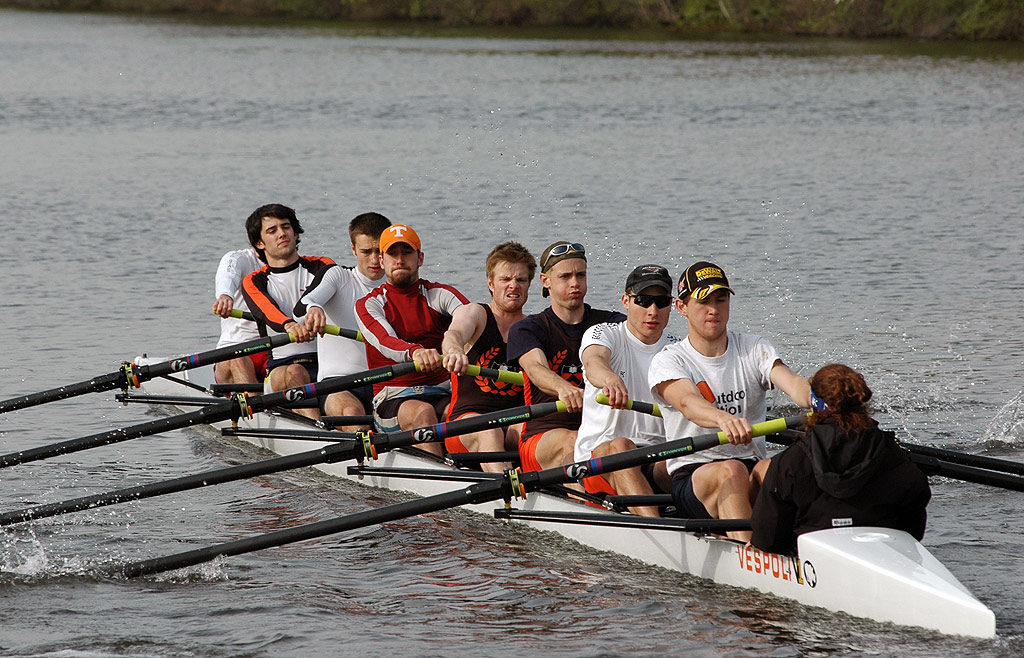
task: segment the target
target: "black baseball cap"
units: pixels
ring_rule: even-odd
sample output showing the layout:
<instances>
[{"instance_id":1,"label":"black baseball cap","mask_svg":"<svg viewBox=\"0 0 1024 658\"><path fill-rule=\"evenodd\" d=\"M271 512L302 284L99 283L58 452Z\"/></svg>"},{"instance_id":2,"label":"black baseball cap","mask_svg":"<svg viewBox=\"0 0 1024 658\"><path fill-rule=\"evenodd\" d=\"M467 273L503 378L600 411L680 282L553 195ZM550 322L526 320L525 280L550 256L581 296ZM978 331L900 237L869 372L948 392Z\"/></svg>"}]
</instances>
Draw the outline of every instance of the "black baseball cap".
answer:
<instances>
[{"instance_id":1,"label":"black baseball cap","mask_svg":"<svg viewBox=\"0 0 1024 658\"><path fill-rule=\"evenodd\" d=\"M632 292L636 293L650 286L657 286L663 288L665 292L671 294L673 285L671 277L667 269L658 265L649 264L636 267L629 275L626 280L625 287L626 292Z\"/></svg>"}]
</instances>

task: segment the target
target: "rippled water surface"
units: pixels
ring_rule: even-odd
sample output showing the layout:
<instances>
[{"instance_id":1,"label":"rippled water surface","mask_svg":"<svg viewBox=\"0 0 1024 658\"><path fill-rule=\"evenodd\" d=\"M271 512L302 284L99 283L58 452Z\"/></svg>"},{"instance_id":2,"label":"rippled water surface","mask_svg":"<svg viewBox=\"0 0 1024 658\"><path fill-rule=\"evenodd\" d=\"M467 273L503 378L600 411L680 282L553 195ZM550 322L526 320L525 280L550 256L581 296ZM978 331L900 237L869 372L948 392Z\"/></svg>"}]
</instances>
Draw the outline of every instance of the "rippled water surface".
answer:
<instances>
[{"instance_id":1,"label":"rippled water surface","mask_svg":"<svg viewBox=\"0 0 1024 658\"><path fill-rule=\"evenodd\" d=\"M732 326L768 335L791 365L806 374L835 359L862 369L875 391L879 418L908 440L1024 461L1024 335L1021 331L1024 241L1024 51L1014 46L812 41L625 41L423 34L387 29L202 25L166 20L0 11L0 173L4 202L0 256L0 399L110 372L126 357L194 352L213 346L219 326L209 312L216 259L245 242L242 222L255 206L274 201L294 206L305 226L302 250L349 262L344 224L357 213L373 209L415 226L424 240L426 278L454 283L474 299L485 295L482 258L495 242L512 236L539 253L553 239L569 237L588 245L591 304L614 305L625 273L641 262L662 262L676 272L699 257L723 264L735 286ZM0 535L0 654L110 656L551 654L1018 655L1024 651L1024 494L934 478L926 546L997 614L999 639L970 642L836 615L662 571L456 511L220 561L180 577L119 581L100 576L105 565L166 554L393 502L401 497L297 472L6 528ZM242 462L259 455L200 430L184 430L3 470L1 501L5 510ZM120 406L106 392L0 416L0 448L4 453L153 418L143 408Z\"/></svg>"}]
</instances>

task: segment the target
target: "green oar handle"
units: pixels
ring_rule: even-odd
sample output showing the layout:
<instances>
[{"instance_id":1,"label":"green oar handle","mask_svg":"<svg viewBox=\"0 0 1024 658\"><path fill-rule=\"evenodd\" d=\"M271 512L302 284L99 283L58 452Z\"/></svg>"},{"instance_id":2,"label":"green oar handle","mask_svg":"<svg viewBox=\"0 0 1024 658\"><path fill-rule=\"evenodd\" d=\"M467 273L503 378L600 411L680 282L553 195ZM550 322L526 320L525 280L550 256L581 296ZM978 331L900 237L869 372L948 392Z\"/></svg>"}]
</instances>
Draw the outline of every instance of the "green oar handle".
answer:
<instances>
[{"instance_id":1,"label":"green oar handle","mask_svg":"<svg viewBox=\"0 0 1024 658\"><path fill-rule=\"evenodd\" d=\"M629 400L625 408L636 412L643 413L657 417L662 417L660 408L657 404L640 401ZM610 403L609 399L604 393L597 393L596 400L599 404L606 405Z\"/></svg>"},{"instance_id":2,"label":"green oar handle","mask_svg":"<svg viewBox=\"0 0 1024 658\"><path fill-rule=\"evenodd\" d=\"M418 366L414 362L386 366L350 375L326 379L322 381L263 395L251 396L237 395L192 412L136 425L8 454L0 456L0 468L70 453L200 424L207 424L237 419L243 416L262 411L268 408L375 383L418 371Z\"/></svg>"},{"instance_id":3,"label":"green oar handle","mask_svg":"<svg viewBox=\"0 0 1024 658\"><path fill-rule=\"evenodd\" d=\"M161 363L142 365L123 363L120 369L114 372L98 376L89 380L11 399L0 401L0 413L6 412L94 392L98 392L120 388L126 390L150 379L264 351L293 342L294 338L286 334L281 334L270 337L265 337L213 350L175 358Z\"/></svg>"},{"instance_id":4,"label":"green oar handle","mask_svg":"<svg viewBox=\"0 0 1024 658\"><path fill-rule=\"evenodd\" d=\"M684 454L721 444L725 440L720 433L685 439L660 446L664 451L650 453L638 449L615 454L607 458L539 471L524 473L508 471L505 477L472 484L452 492L421 498L371 510L177 554L128 564L115 571L125 577L134 577L183 568L210 561L218 557L246 553L428 513L468 504L480 504L510 497L524 491L534 491L540 488L573 480L589 475L643 464L672 456L663 453L672 451L672 444L685 444ZM804 416L758 424L756 432L776 432L787 427L787 422L801 423ZM613 460L617 465L613 468L607 467Z\"/></svg>"},{"instance_id":5,"label":"green oar handle","mask_svg":"<svg viewBox=\"0 0 1024 658\"><path fill-rule=\"evenodd\" d=\"M480 376L493 380L516 385L523 386L525 381L522 372L495 369L473 365L468 365L466 369L466 375L475 377Z\"/></svg>"},{"instance_id":6,"label":"green oar handle","mask_svg":"<svg viewBox=\"0 0 1024 658\"><path fill-rule=\"evenodd\" d=\"M363 342L365 342L363 337L360 331L343 328L332 325L326 325L324 330L325 334L343 337ZM254 321L254 316L248 311L243 311L240 309L232 309L230 312L230 317Z\"/></svg>"}]
</instances>

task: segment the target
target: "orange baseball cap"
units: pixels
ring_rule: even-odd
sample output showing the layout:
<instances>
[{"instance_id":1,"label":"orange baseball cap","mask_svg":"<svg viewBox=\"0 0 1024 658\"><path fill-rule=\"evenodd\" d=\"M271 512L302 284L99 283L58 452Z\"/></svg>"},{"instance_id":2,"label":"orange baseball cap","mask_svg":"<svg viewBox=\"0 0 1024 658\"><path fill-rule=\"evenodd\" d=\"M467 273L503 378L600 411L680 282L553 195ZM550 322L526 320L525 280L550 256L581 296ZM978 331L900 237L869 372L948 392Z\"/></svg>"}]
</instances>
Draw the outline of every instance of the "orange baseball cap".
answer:
<instances>
[{"instance_id":1,"label":"orange baseball cap","mask_svg":"<svg viewBox=\"0 0 1024 658\"><path fill-rule=\"evenodd\" d=\"M409 226L402 224L393 224L382 232L380 238L379 246L382 253L387 251L391 246L397 243L404 243L419 251L421 247L420 239L417 233Z\"/></svg>"}]
</instances>

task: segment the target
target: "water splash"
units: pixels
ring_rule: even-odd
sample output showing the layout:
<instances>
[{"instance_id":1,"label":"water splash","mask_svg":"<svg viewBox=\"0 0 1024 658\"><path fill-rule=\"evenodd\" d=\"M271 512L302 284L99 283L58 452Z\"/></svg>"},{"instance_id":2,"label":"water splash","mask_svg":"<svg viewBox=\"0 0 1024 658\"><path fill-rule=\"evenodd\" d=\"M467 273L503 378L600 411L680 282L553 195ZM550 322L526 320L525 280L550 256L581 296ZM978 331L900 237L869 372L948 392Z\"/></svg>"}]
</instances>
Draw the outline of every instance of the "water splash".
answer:
<instances>
[{"instance_id":1,"label":"water splash","mask_svg":"<svg viewBox=\"0 0 1024 658\"><path fill-rule=\"evenodd\" d=\"M995 443L1017 447L1024 447L1024 391L1021 391L1004 405L995 415L986 428L984 434L984 442L989 443Z\"/></svg>"}]
</instances>

